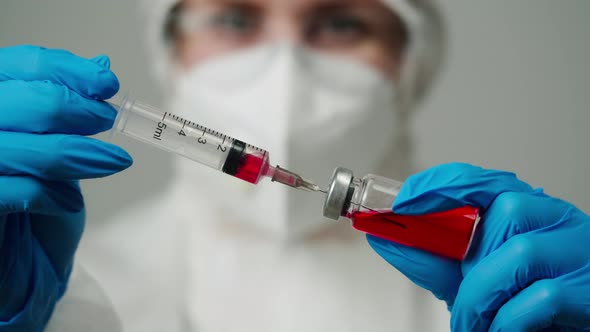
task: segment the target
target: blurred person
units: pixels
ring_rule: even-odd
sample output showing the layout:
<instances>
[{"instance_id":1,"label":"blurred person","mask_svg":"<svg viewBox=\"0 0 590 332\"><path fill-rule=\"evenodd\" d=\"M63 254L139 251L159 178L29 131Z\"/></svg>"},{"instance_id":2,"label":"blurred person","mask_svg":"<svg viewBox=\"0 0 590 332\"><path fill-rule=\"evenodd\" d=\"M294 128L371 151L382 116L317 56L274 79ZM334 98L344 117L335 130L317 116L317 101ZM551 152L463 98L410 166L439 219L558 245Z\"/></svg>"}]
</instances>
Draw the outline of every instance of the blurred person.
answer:
<instances>
[{"instance_id":1,"label":"blurred person","mask_svg":"<svg viewBox=\"0 0 590 332\"><path fill-rule=\"evenodd\" d=\"M448 328L447 308L452 312L451 326L454 331L500 330L507 327L525 330L565 326L582 330L588 322L583 295L565 305L557 299L584 291L588 254L578 249L574 258L540 244L550 241L564 244L588 235L587 216L568 203L549 197L517 179L513 174L462 164L444 164L409 177L393 207L397 213L424 214L467 204L481 207L485 219L465 262L456 262L369 236L369 244L400 272L386 266L369 248L362 233L320 219L322 198L271 184L254 187L180 159L171 185L139 208L129 209L84 238L85 246L77 258L93 275L80 282L72 280L63 303L77 294L97 293L91 279L95 279L110 300L75 301L69 312L58 306L48 330L68 330L183 331L419 331ZM148 3L155 68L169 93L168 110L268 149L277 163L318 181L327 179L334 166L343 165L361 174L371 171L402 180L413 171L407 119L429 87L443 57L443 27L435 7L427 0L312 0L290 1L268 0L163 0ZM83 204L76 180L109 175L130 166L131 158L120 148L81 136L106 130L114 119L114 110L103 101L115 94L118 84L105 56L84 60L66 52L28 47L0 49L0 92L6 97L0 107L8 114L1 123L0 148L7 153L0 167L6 185L20 190L4 192L0 240L4 281L0 286L0 331L41 331L66 289L74 255L84 225ZM447 304L425 296L410 280ZM559 282L534 283L562 278Z\"/></svg>"},{"instance_id":2,"label":"blurred person","mask_svg":"<svg viewBox=\"0 0 590 332\"><path fill-rule=\"evenodd\" d=\"M428 38L437 39L440 32L437 13L427 4L400 2L408 17L422 20L413 32L392 4L379 1L305 1L148 1L148 36L158 76L169 95L165 109L270 151L273 162L318 181L327 181L335 165L345 165L359 172L379 171L392 177L404 178L411 168L405 128L406 112L437 66L440 39L425 52L418 51ZM264 183L255 187L207 170L189 161L178 160L174 185L158 201L158 205L122 215L86 243L94 248L82 254L81 259L110 295L116 311L120 312L124 325L132 330L164 329L181 316L190 330L265 330L272 331L311 330L324 331L414 329L424 325L414 313L421 306L428 312L431 299L418 297L420 290L383 264L367 245L363 234L321 218L323 197ZM120 237L129 231L121 228L141 228L146 238L122 244ZM150 280L151 292L132 294L127 288L138 279ZM150 271L171 271L168 276L151 275ZM102 262L92 254L117 258ZM408 67L401 66L407 52ZM154 292L162 295L154 302ZM403 87L396 87L403 76Z\"/></svg>"}]
</instances>

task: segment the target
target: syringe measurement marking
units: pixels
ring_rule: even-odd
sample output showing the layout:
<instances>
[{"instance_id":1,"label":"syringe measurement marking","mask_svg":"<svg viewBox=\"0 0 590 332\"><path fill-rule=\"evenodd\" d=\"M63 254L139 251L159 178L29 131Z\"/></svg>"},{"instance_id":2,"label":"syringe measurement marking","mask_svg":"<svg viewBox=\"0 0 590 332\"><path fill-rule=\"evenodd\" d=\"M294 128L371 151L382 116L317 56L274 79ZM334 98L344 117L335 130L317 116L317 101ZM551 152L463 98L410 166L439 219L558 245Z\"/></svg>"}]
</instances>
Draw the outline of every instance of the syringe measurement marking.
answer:
<instances>
[{"instance_id":1,"label":"syringe measurement marking","mask_svg":"<svg viewBox=\"0 0 590 332\"><path fill-rule=\"evenodd\" d=\"M197 139L198 143L202 144L206 144L208 139L204 138L204 136L206 132L205 128L203 126L203 132L201 136Z\"/></svg>"},{"instance_id":2,"label":"syringe measurement marking","mask_svg":"<svg viewBox=\"0 0 590 332\"><path fill-rule=\"evenodd\" d=\"M227 147L224 147L223 144L225 143L226 137L227 136L223 135L223 139L222 143L218 145L217 150L222 151L220 152L225 152L227 151Z\"/></svg>"},{"instance_id":3,"label":"syringe measurement marking","mask_svg":"<svg viewBox=\"0 0 590 332\"><path fill-rule=\"evenodd\" d=\"M164 122L167 112L163 115L162 121L158 122L157 127L155 130L153 137L155 139L161 141L161 137L163 132L167 127L167 126Z\"/></svg>"},{"instance_id":4,"label":"syringe measurement marking","mask_svg":"<svg viewBox=\"0 0 590 332\"><path fill-rule=\"evenodd\" d=\"M231 143L236 140L230 136L226 135L214 130L188 120L173 114L165 112L161 121L158 123L154 133L153 138L161 141L163 132L167 127L167 123L164 123L166 116L171 117L175 120L183 123L182 127L179 133L182 136L186 136L183 130L187 124L191 127L195 128L202 131L201 136L196 140L201 144L207 144L207 139L205 138L205 134L208 134L214 137L219 138L223 138L222 144L219 144L217 149L223 152L226 152L228 147L224 146L226 139ZM251 144L247 144L248 147L258 152L265 153L265 150Z\"/></svg>"}]
</instances>

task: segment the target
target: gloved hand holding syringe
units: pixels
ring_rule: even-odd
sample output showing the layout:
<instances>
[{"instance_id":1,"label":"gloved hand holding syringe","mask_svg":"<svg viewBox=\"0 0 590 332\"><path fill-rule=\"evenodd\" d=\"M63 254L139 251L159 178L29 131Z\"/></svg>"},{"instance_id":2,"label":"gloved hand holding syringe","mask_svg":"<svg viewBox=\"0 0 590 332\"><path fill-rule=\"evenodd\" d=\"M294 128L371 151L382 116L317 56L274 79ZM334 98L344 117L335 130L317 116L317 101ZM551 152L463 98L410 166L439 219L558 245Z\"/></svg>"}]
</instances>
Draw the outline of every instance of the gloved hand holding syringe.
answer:
<instances>
[{"instance_id":1,"label":"gloved hand holding syringe","mask_svg":"<svg viewBox=\"0 0 590 332\"><path fill-rule=\"evenodd\" d=\"M322 190L319 186L297 174L281 167L271 165L269 152L265 150L171 113L163 111L124 95L119 102L110 102L119 112L113 127L114 131L188 158L197 162L256 185L266 176L272 180L300 190L325 193L324 216L336 220L341 216L351 219L353 227L367 233L454 259L462 260L467 252L479 219L479 208L467 206L447 211L419 216L410 216L398 215L390 211L402 183L393 180L370 174L362 178L355 178L350 170L337 167L327 190Z\"/></svg>"}]
</instances>

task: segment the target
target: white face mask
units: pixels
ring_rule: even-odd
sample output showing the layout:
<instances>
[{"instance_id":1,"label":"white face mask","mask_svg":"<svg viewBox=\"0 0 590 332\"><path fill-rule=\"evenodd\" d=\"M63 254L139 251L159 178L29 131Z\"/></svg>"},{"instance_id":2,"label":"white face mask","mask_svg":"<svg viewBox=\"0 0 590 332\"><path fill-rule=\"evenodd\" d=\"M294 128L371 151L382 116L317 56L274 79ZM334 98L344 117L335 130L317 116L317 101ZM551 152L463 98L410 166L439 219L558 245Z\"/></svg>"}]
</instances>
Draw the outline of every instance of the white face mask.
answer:
<instances>
[{"instance_id":1,"label":"white face mask","mask_svg":"<svg viewBox=\"0 0 590 332\"><path fill-rule=\"evenodd\" d=\"M271 161L325 187L334 167L341 166L350 168L359 176L376 171L383 159L389 158L396 139L400 113L395 108L394 83L374 69L356 61L323 54L285 44L273 44L216 58L179 75L171 107L174 113L269 151ZM222 180L207 169L195 181L201 189L207 191L207 206L219 210L217 222L234 222L251 225L285 238L295 238L329 222L322 217L323 195L299 191L265 180L257 186L236 184L240 180ZM187 182L184 173L180 180ZM187 172L196 174L192 168Z\"/></svg>"}]
</instances>

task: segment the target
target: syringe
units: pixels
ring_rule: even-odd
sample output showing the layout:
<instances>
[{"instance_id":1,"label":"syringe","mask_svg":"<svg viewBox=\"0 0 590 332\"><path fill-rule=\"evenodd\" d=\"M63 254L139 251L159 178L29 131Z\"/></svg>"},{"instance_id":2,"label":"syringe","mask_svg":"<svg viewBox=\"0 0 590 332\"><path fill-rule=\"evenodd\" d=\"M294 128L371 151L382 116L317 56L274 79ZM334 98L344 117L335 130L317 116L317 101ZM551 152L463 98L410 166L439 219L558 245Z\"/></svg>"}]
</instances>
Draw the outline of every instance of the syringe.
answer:
<instances>
[{"instance_id":1,"label":"syringe","mask_svg":"<svg viewBox=\"0 0 590 332\"><path fill-rule=\"evenodd\" d=\"M270 177L273 182L278 182L291 187L307 191L324 192L319 186L286 169L271 165L269 152L262 149L169 112L163 111L127 96L120 98L120 102L110 102L118 111L118 115L113 126L113 131L117 132L157 147L180 155L253 184L258 184L263 177Z\"/></svg>"}]
</instances>

